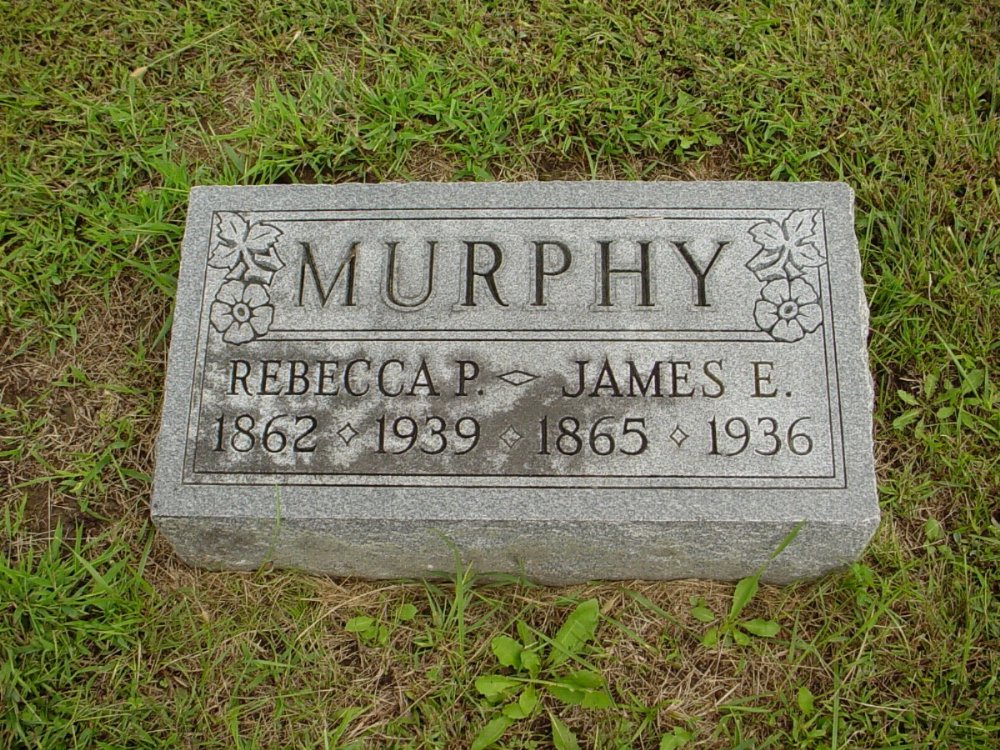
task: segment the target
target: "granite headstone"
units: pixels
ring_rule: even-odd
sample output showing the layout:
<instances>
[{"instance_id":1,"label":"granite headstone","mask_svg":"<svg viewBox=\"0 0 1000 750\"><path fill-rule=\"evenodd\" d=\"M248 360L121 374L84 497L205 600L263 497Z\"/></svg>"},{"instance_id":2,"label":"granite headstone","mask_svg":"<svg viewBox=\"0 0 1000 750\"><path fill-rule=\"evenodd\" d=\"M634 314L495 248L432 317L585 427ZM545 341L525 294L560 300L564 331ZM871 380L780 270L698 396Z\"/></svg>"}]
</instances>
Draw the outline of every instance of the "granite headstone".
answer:
<instances>
[{"instance_id":1,"label":"granite headstone","mask_svg":"<svg viewBox=\"0 0 1000 750\"><path fill-rule=\"evenodd\" d=\"M857 558L878 524L871 431L872 388L866 354L868 320L854 232L853 195L845 184L554 182L511 184L410 184L193 188L184 237L153 491L152 518L185 561L210 568L251 569L264 564L346 576L396 578L455 572L457 562L483 573L512 573L550 584L597 579L740 578L762 565L794 527L799 533L768 565L763 580L782 582L820 574Z\"/></svg>"}]
</instances>

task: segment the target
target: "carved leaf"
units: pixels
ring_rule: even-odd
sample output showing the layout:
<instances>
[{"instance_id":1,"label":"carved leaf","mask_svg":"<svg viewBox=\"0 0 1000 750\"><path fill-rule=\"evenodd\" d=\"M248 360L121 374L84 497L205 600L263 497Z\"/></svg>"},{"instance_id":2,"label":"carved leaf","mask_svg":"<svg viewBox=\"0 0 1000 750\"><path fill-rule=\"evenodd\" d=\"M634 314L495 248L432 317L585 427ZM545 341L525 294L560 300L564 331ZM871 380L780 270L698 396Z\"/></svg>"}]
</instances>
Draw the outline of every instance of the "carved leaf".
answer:
<instances>
[{"instance_id":1,"label":"carved leaf","mask_svg":"<svg viewBox=\"0 0 1000 750\"><path fill-rule=\"evenodd\" d=\"M255 254L259 254L269 251L283 232L268 224L260 223L256 223L249 227L245 239L245 245L248 250Z\"/></svg>"},{"instance_id":2,"label":"carved leaf","mask_svg":"<svg viewBox=\"0 0 1000 750\"><path fill-rule=\"evenodd\" d=\"M750 233L754 238L756 242L766 249L772 251L780 251L784 248L786 241L781 225L777 222L767 218L766 220L755 225L750 228Z\"/></svg>"},{"instance_id":3,"label":"carved leaf","mask_svg":"<svg viewBox=\"0 0 1000 750\"><path fill-rule=\"evenodd\" d=\"M266 286L270 285L273 279L274 271L259 265L255 261L261 256L257 256L248 254L245 274L243 278L247 281L260 283Z\"/></svg>"},{"instance_id":4,"label":"carved leaf","mask_svg":"<svg viewBox=\"0 0 1000 750\"><path fill-rule=\"evenodd\" d=\"M240 215L233 213L220 213L217 217L217 221L218 239L227 246L236 247L241 246L248 229L248 223Z\"/></svg>"},{"instance_id":5,"label":"carved leaf","mask_svg":"<svg viewBox=\"0 0 1000 750\"><path fill-rule=\"evenodd\" d=\"M251 281L257 281L269 286L271 282L275 272L284 267L284 263L278 253L273 240L271 240L272 244L266 251L254 253L245 253L245 258L247 266L246 278Z\"/></svg>"},{"instance_id":6,"label":"carved leaf","mask_svg":"<svg viewBox=\"0 0 1000 750\"><path fill-rule=\"evenodd\" d=\"M244 278L247 272L247 265L241 261L235 264L224 277L228 280L239 280Z\"/></svg>"},{"instance_id":7,"label":"carved leaf","mask_svg":"<svg viewBox=\"0 0 1000 750\"><path fill-rule=\"evenodd\" d=\"M784 250L774 252L764 249L751 259L746 265L756 276L760 281L769 281L780 278L785 278L787 274L784 267L784 259L786 255Z\"/></svg>"},{"instance_id":8,"label":"carved leaf","mask_svg":"<svg viewBox=\"0 0 1000 750\"><path fill-rule=\"evenodd\" d=\"M793 211L785 221L783 227L788 238L789 252L789 260L797 269L821 266L827 261L816 233L816 222L817 212L810 210Z\"/></svg>"},{"instance_id":9,"label":"carved leaf","mask_svg":"<svg viewBox=\"0 0 1000 750\"><path fill-rule=\"evenodd\" d=\"M788 258L788 247L782 227L778 222L768 219L751 227L749 231L757 244L763 249L747 263L747 267L762 281L768 281L786 276L784 265Z\"/></svg>"},{"instance_id":10,"label":"carved leaf","mask_svg":"<svg viewBox=\"0 0 1000 750\"><path fill-rule=\"evenodd\" d=\"M274 246L274 240L271 240L271 245L265 251L253 253L252 260L256 265L273 272L280 270L284 265Z\"/></svg>"},{"instance_id":11,"label":"carved leaf","mask_svg":"<svg viewBox=\"0 0 1000 750\"><path fill-rule=\"evenodd\" d=\"M216 219L216 242L212 249L208 262L212 267L225 268L232 268L240 261L241 247L240 238L244 231L245 222L238 214L219 214Z\"/></svg>"}]
</instances>

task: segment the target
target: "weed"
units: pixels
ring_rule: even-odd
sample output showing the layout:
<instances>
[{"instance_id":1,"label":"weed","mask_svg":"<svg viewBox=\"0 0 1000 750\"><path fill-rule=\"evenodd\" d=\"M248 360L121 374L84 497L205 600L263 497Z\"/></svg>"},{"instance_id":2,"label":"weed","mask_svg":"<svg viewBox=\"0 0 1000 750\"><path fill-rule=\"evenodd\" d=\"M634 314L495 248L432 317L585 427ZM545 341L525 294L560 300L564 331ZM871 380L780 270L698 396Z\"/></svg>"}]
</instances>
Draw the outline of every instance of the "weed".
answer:
<instances>
[{"instance_id":1,"label":"weed","mask_svg":"<svg viewBox=\"0 0 1000 750\"><path fill-rule=\"evenodd\" d=\"M417 611L415 606L410 603L404 603L396 609L393 622L389 624L380 623L376 618L370 616L362 615L350 618L344 625L347 632L356 633L361 641L370 646L387 646L393 628L399 623L411 621L416 615Z\"/></svg>"},{"instance_id":2,"label":"weed","mask_svg":"<svg viewBox=\"0 0 1000 750\"><path fill-rule=\"evenodd\" d=\"M597 599L588 599L577 605L551 639L535 631L520 619L515 622L519 640L506 635L497 635L490 641L490 648L500 665L510 670L507 675L489 674L475 679L476 690L491 704L504 703L499 715L490 720L477 736L471 747L482 750L498 741L510 725L516 721L532 718L542 708L538 692L543 691L565 704L591 709L609 708L614 705L601 674L587 664L583 657L589 642L593 639L599 619L599 605ZM575 734L550 712L553 742L557 748L577 747ZM568 670L562 667L568 662L574 662L585 668Z\"/></svg>"}]
</instances>

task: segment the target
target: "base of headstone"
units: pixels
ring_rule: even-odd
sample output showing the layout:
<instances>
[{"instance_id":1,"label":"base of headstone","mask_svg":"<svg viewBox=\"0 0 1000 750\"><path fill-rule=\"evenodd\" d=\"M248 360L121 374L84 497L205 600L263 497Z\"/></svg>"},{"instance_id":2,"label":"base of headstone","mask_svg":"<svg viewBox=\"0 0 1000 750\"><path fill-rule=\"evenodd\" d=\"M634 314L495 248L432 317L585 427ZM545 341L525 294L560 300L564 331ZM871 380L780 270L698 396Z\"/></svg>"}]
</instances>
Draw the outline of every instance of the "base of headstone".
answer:
<instances>
[{"instance_id":1,"label":"base of headstone","mask_svg":"<svg viewBox=\"0 0 1000 750\"><path fill-rule=\"evenodd\" d=\"M737 580L764 568L762 582L780 584L817 577L850 563L860 555L878 523L877 517L853 524L813 522L800 527L791 544L771 561L768 557L799 524L793 521L764 523L726 522L713 518L710 530L704 521L580 522L460 522L427 524L424 520L374 520L286 519L278 525L262 519L158 517L157 525L185 562L210 570L253 570L266 566L334 576L373 579L450 577L468 566L485 579L492 574L517 576L544 585L565 585L595 580L645 580L696 579Z\"/></svg>"}]
</instances>

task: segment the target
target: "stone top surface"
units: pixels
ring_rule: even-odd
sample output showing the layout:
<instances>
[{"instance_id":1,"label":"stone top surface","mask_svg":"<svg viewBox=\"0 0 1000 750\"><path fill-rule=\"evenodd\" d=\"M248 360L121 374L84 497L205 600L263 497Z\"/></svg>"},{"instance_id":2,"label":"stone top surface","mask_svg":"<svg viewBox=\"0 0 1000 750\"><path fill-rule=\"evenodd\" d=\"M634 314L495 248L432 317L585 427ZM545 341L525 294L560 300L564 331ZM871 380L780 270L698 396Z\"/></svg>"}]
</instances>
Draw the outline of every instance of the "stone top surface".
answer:
<instances>
[{"instance_id":1,"label":"stone top surface","mask_svg":"<svg viewBox=\"0 0 1000 750\"><path fill-rule=\"evenodd\" d=\"M175 310L154 486L153 516L582 521L856 521L877 519L871 432L872 390L866 355L867 315L854 230L853 195L844 184L550 182L536 183L201 187L191 191Z\"/></svg>"}]
</instances>

